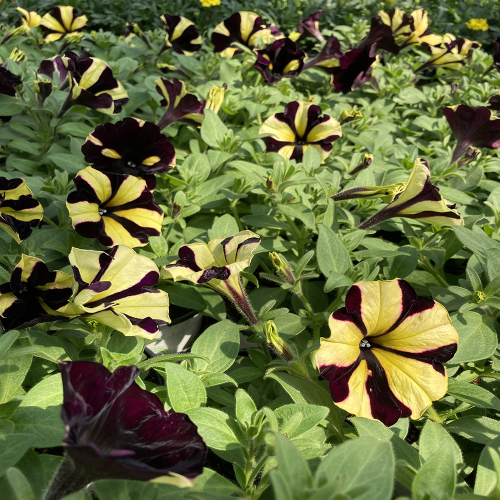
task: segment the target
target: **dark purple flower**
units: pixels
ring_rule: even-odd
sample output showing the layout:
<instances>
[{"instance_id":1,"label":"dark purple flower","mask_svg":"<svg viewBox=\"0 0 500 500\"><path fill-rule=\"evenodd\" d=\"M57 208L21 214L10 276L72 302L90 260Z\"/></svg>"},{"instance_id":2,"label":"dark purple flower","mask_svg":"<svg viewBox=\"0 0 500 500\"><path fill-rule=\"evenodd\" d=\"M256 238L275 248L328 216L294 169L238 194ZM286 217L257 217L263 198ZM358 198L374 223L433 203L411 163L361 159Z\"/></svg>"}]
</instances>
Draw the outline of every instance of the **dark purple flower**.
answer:
<instances>
[{"instance_id":1,"label":"dark purple flower","mask_svg":"<svg viewBox=\"0 0 500 500\"><path fill-rule=\"evenodd\" d=\"M362 49L367 46L370 46L376 42L378 48L386 50L394 54L398 54L401 49L396 42L394 37L392 27L382 22L377 16L373 16L371 22L371 27L365 39L358 45L357 49Z\"/></svg>"},{"instance_id":2,"label":"dark purple flower","mask_svg":"<svg viewBox=\"0 0 500 500\"><path fill-rule=\"evenodd\" d=\"M319 29L319 21L322 16L324 11L321 10L312 14L305 19L300 20L297 28L297 32L301 34L298 40L299 41L309 37L313 37L321 42L325 40Z\"/></svg>"},{"instance_id":3,"label":"dark purple flower","mask_svg":"<svg viewBox=\"0 0 500 500\"><path fill-rule=\"evenodd\" d=\"M304 65L305 52L299 49L294 41L288 38L282 38L270 44L263 49L256 51L257 59L254 66L263 76L268 83L276 83L285 77L292 77L296 76L301 72Z\"/></svg>"},{"instance_id":4,"label":"dark purple flower","mask_svg":"<svg viewBox=\"0 0 500 500\"><path fill-rule=\"evenodd\" d=\"M202 472L207 448L196 427L186 415L181 413L167 413L157 396L139 387L134 381L141 371L136 366L120 366L112 374L108 369L96 362L79 361L60 364L62 377L64 397L61 416L66 430L62 445L67 449L67 455L51 484L45 500L56 500L72 492L78 491L92 481L100 479L127 479L147 481L174 473L193 480Z\"/></svg>"},{"instance_id":5,"label":"dark purple flower","mask_svg":"<svg viewBox=\"0 0 500 500\"><path fill-rule=\"evenodd\" d=\"M452 156L451 164L455 163L468 149L470 146L482 148L495 149L500 147L500 118L493 116L491 110L485 107L479 107L475 109L466 105L457 105L459 106L447 107L443 112L457 140L457 144Z\"/></svg>"},{"instance_id":6,"label":"dark purple flower","mask_svg":"<svg viewBox=\"0 0 500 500\"><path fill-rule=\"evenodd\" d=\"M45 60L41 62L40 67L36 72L40 75L44 75L52 79L54 78L54 74L57 74L59 79L59 89L65 88L69 82L68 81L68 58L59 56L56 56L52 58Z\"/></svg>"},{"instance_id":7,"label":"dark purple flower","mask_svg":"<svg viewBox=\"0 0 500 500\"><path fill-rule=\"evenodd\" d=\"M345 94L357 88L367 81L371 80L373 71L378 63L379 57L374 55L376 44L360 49L354 49L346 53L340 60L340 66L336 67L331 70L332 76L332 82L335 92L341 92Z\"/></svg>"},{"instance_id":8,"label":"dark purple flower","mask_svg":"<svg viewBox=\"0 0 500 500\"><path fill-rule=\"evenodd\" d=\"M490 105L489 106L488 105L489 109L496 111L500 111L500 94L499 94L492 96L489 100Z\"/></svg>"},{"instance_id":9,"label":"dark purple flower","mask_svg":"<svg viewBox=\"0 0 500 500\"><path fill-rule=\"evenodd\" d=\"M493 65L500 73L500 36L495 36L493 46L494 50L493 59Z\"/></svg>"},{"instance_id":10,"label":"dark purple flower","mask_svg":"<svg viewBox=\"0 0 500 500\"><path fill-rule=\"evenodd\" d=\"M197 31L193 22L182 16L171 16L166 14L161 16L161 18L165 25L166 30L165 43L165 48L171 47L175 52L187 55L191 55L200 49L202 44L202 38Z\"/></svg>"},{"instance_id":11,"label":"dark purple flower","mask_svg":"<svg viewBox=\"0 0 500 500\"><path fill-rule=\"evenodd\" d=\"M344 57L344 53L341 49L339 40L333 35L329 37L329 38L319 54L318 54L304 65L303 71L312 67L319 67L331 73L331 69L340 65L340 58Z\"/></svg>"},{"instance_id":12,"label":"dark purple flower","mask_svg":"<svg viewBox=\"0 0 500 500\"><path fill-rule=\"evenodd\" d=\"M14 74L1 65L0 68L0 94L8 95L15 98L16 92L14 87L22 83L21 77ZM11 116L2 116L0 110L0 121L7 122L11 119Z\"/></svg>"}]
</instances>

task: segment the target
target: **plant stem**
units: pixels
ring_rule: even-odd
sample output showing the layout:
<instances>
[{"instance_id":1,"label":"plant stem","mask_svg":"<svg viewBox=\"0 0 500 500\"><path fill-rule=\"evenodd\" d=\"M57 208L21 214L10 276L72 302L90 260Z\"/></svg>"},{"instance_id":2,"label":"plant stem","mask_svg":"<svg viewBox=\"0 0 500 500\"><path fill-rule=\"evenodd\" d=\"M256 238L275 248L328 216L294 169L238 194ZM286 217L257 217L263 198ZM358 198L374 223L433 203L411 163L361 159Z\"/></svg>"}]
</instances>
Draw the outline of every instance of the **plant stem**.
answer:
<instances>
[{"instance_id":1,"label":"plant stem","mask_svg":"<svg viewBox=\"0 0 500 500\"><path fill-rule=\"evenodd\" d=\"M312 308L312 307L303 293L301 287L300 287L298 291L295 292L304 305L307 311L312 318L314 316L314 312ZM300 286L300 281L299 284Z\"/></svg>"},{"instance_id":2,"label":"plant stem","mask_svg":"<svg viewBox=\"0 0 500 500\"><path fill-rule=\"evenodd\" d=\"M429 416L430 419L436 423L441 425L445 422L444 421L435 410L431 405L427 410L427 412Z\"/></svg>"},{"instance_id":3,"label":"plant stem","mask_svg":"<svg viewBox=\"0 0 500 500\"><path fill-rule=\"evenodd\" d=\"M314 324L313 329L313 343L315 343L320 340L320 337L321 325L317 324Z\"/></svg>"},{"instance_id":4,"label":"plant stem","mask_svg":"<svg viewBox=\"0 0 500 500\"><path fill-rule=\"evenodd\" d=\"M244 228L239 217L239 215L236 207L238 202L238 200L233 200L235 201L231 202L231 207L233 215L237 223L239 230L243 232Z\"/></svg>"},{"instance_id":5,"label":"plant stem","mask_svg":"<svg viewBox=\"0 0 500 500\"><path fill-rule=\"evenodd\" d=\"M436 268L431 264L427 261L420 261L420 265L439 282L440 285L448 289L449 285L446 280L442 277L440 275Z\"/></svg>"},{"instance_id":6,"label":"plant stem","mask_svg":"<svg viewBox=\"0 0 500 500\"><path fill-rule=\"evenodd\" d=\"M300 260L304 254L304 242L302 238L302 236L299 230L296 225L291 218L284 214L283 214L296 240L298 249L298 256Z\"/></svg>"}]
</instances>

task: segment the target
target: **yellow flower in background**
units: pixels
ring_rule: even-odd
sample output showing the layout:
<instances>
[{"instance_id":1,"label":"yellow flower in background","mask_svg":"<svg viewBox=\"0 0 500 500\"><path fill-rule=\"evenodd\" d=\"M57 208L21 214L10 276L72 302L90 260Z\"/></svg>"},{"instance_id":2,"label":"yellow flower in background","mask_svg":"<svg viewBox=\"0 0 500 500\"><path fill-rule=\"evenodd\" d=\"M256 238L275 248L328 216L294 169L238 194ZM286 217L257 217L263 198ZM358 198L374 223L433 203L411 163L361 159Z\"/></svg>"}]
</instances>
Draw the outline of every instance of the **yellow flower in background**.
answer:
<instances>
[{"instance_id":1,"label":"yellow flower in background","mask_svg":"<svg viewBox=\"0 0 500 500\"><path fill-rule=\"evenodd\" d=\"M472 19L468 22L466 24L469 29L475 30L479 30L484 31L488 30L489 26L486 19L480 18L482 19Z\"/></svg>"},{"instance_id":2,"label":"yellow flower in background","mask_svg":"<svg viewBox=\"0 0 500 500\"><path fill-rule=\"evenodd\" d=\"M222 1L218 0L200 0L200 2L203 7L207 7L207 8L220 5Z\"/></svg>"}]
</instances>

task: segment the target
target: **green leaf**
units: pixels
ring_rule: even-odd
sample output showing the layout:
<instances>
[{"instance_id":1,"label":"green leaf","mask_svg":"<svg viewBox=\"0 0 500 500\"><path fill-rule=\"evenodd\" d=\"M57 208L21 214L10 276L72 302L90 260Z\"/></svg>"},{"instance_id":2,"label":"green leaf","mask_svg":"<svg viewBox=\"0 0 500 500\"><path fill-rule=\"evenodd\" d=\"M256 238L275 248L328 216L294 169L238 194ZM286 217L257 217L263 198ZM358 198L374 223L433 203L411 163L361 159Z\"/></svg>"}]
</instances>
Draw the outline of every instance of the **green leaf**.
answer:
<instances>
[{"instance_id":1,"label":"green leaf","mask_svg":"<svg viewBox=\"0 0 500 500\"><path fill-rule=\"evenodd\" d=\"M11 490L13 495L12 500L35 500L35 496L31 487L28 481L22 472L18 469L12 467L7 470L6 474L6 478Z\"/></svg>"},{"instance_id":2,"label":"green leaf","mask_svg":"<svg viewBox=\"0 0 500 500\"><path fill-rule=\"evenodd\" d=\"M330 479L338 478L343 480L343 490L347 492L351 489L365 487L364 492L354 498L358 500L391 500L394 482L394 458L390 443L379 440L372 436L364 436L357 439L347 441L333 449L330 453L321 463L316 472L315 479L321 477Z\"/></svg>"},{"instance_id":3,"label":"green leaf","mask_svg":"<svg viewBox=\"0 0 500 500\"><path fill-rule=\"evenodd\" d=\"M82 169L86 168L86 164L74 158L73 154L59 153L53 153L46 157L46 159L51 161L57 166L63 170L71 174L76 174Z\"/></svg>"},{"instance_id":4,"label":"green leaf","mask_svg":"<svg viewBox=\"0 0 500 500\"><path fill-rule=\"evenodd\" d=\"M389 280L397 278L404 278L411 274L416 269L418 262L418 253L416 249L410 246L403 246L398 249L397 255L385 258L388 264L384 269L385 278Z\"/></svg>"},{"instance_id":5,"label":"green leaf","mask_svg":"<svg viewBox=\"0 0 500 500\"><path fill-rule=\"evenodd\" d=\"M219 144L224 140L224 136L229 132L229 130L215 112L205 109L204 114L204 119L200 130L201 136L204 142L211 147L217 149L219 148Z\"/></svg>"},{"instance_id":6,"label":"green leaf","mask_svg":"<svg viewBox=\"0 0 500 500\"><path fill-rule=\"evenodd\" d=\"M168 293L170 304L188 309L192 309L196 311L203 311L207 306L206 302L198 289L194 286L182 283L177 283L162 285L161 289Z\"/></svg>"},{"instance_id":7,"label":"green leaf","mask_svg":"<svg viewBox=\"0 0 500 500\"><path fill-rule=\"evenodd\" d=\"M0 107L2 111L2 116L11 116L22 112L24 108L19 100L15 97L9 96L4 94L0 94Z\"/></svg>"},{"instance_id":8,"label":"green leaf","mask_svg":"<svg viewBox=\"0 0 500 500\"><path fill-rule=\"evenodd\" d=\"M213 373L208 373L200 374L200 377L206 387L211 387L225 384L229 383L235 385L233 386L238 386L237 382L231 377L224 373L218 372Z\"/></svg>"},{"instance_id":9,"label":"green leaf","mask_svg":"<svg viewBox=\"0 0 500 500\"><path fill-rule=\"evenodd\" d=\"M191 353L198 354L209 359L210 363L200 360L195 360L195 367L197 371L224 372L233 364L239 352L240 340L239 331L236 325L230 321L225 320L211 326L200 335L191 348Z\"/></svg>"},{"instance_id":10,"label":"green leaf","mask_svg":"<svg viewBox=\"0 0 500 500\"><path fill-rule=\"evenodd\" d=\"M31 142L25 139L15 139L9 143L9 147L11 147L19 150L20 151L28 153L34 156L38 156L40 153L37 147Z\"/></svg>"},{"instance_id":11,"label":"green leaf","mask_svg":"<svg viewBox=\"0 0 500 500\"><path fill-rule=\"evenodd\" d=\"M0 434L0 477L4 474L8 468L14 466L22 457L25 453L35 441L35 436L28 434L9 434L8 435Z\"/></svg>"},{"instance_id":12,"label":"green leaf","mask_svg":"<svg viewBox=\"0 0 500 500\"><path fill-rule=\"evenodd\" d=\"M337 288L348 286L352 286L354 282L349 278L343 274L332 271L328 277L326 283L324 287L324 293L328 293Z\"/></svg>"},{"instance_id":13,"label":"green leaf","mask_svg":"<svg viewBox=\"0 0 500 500\"><path fill-rule=\"evenodd\" d=\"M426 462L438 451L442 444L446 442L450 444L452 448L454 456L455 464L461 464L463 460L462 454L459 446L444 427L430 420L427 420L421 432L419 440L419 454Z\"/></svg>"},{"instance_id":14,"label":"green leaf","mask_svg":"<svg viewBox=\"0 0 500 500\"><path fill-rule=\"evenodd\" d=\"M1 336L0 337L0 359L2 359L5 355L11 346L17 339L19 335L19 332L15 330L12 330L5 333Z\"/></svg>"},{"instance_id":15,"label":"green leaf","mask_svg":"<svg viewBox=\"0 0 500 500\"><path fill-rule=\"evenodd\" d=\"M60 360L78 360L78 353L74 345L70 340L55 336L51 336L37 329L31 329L29 332L29 338L33 347L37 348L37 356L41 357L49 361L56 363Z\"/></svg>"},{"instance_id":16,"label":"green leaf","mask_svg":"<svg viewBox=\"0 0 500 500\"><path fill-rule=\"evenodd\" d=\"M309 323L308 320L292 313L288 313L274 318L273 320L277 328L280 335L285 341L303 332Z\"/></svg>"},{"instance_id":17,"label":"green leaf","mask_svg":"<svg viewBox=\"0 0 500 500\"><path fill-rule=\"evenodd\" d=\"M148 241L153 251L157 256L157 257L161 257L167 254L168 252L168 244L165 237L161 236L150 236Z\"/></svg>"},{"instance_id":18,"label":"green leaf","mask_svg":"<svg viewBox=\"0 0 500 500\"><path fill-rule=\"evenodd\" d=\"M459 435L474 442L486 444L491 440L497 437L500 433L500 422L496 420L486 417L463 417L448 423L445 427L448 432Z\"/></svg>"},{"instance_id":19,"label":"green leaf","mask_svg":"<svg viewBox=\"0 0 500 500\"><path fill-rule=\"evenodd\" d=\"M280 430L283 430L283 426L287 424L291 420L293 416L300 413L302 417L299 424L290 432L286 434L291 438L295 438L304 434L313 428L322 421L327 418L330 410L326 407L307 404L290 404L288 405L281 406L274 411L274 414L277 419Z\"/></svg>"},{"instance_id":20,"label":"green leaf","mask_svg":"<svg viewBox=\"0 0 500 500\"><path fill-rule=\"evenodd\" d=\"M452 315L452 324L456 329L459 335L459 340L457 352L449 363L456 364L466 362L482 360L491 356L495 351L498 343L493 321L489 318L476 312L469 311L462 314L460 313Z\"/></svg>"},{"instance_id":21,"label":"green leaf","mask_svg":"<svg viewBox=\"0 0 500 500\"><path fill-rule=\"evenodd\" d=\"M335 233L331 229L321 223L318 227L319 232L319 236L317 244L316 253L319 268L326 278L329 278L332 273L341 274L347 273L351 268L351 259L348 251Z\"/></svg>"},{"instance_id":22,"label":"green leaf","mask_svg":"<svg viewBox=\"0 0 500 500\"><path fill-rule=\"evenodd\" d=\"M205 467L202 474L195 479L193 486L193 490L200 491L207 493L211 493L230 496L234 493L239 493L242 491L230 481L216 472L209 468Z\"/></svg>"},{"instance_id":23,"label":"green leaf","mask_svg":"<svg viewBox=\"0 0 500 500\"><path fill-rule=\"evenodd\" d=\"M424 464L417 474L413 482L412 489L412 500L423 500L447 498L452 498L454 494L456 485L456 476L454 452L452 444L446 440L440 447Z\"/></svg>"},{"instance_id":24,"label":"green leaf","mask_svg":"<svg viewBox=\"0 0 500 500\"><path fill-rule=\"evenodd\" d=\"M293 219L299 219L308 228L313 228L315 224L315 216L311 209L303 204L299 203L293 203L295 204L284 205L282 204L278 205L279 210L285 215Z\"/></svg>"},{"instance_id":25,"label":"green leaf","mask_svg":"<svg viewBox=\"0 0 500 500\"><path fill-rule=\"evenodd\" d=\"M474 485L474 493L478 495L483 495L489 498L498 486L500 486L498 483L498 472L495 466L495 458L494 453L500 454L500 436L499 436L487 443L482 451L478 462L476 479Z\"/></svg>"},{"instance_id":26,"label":"green leaf","mask_svg":"<svg viewBox=\"0 0 500 500\"><path fill-rule=\"evenodd\" d=\"M153 482L112 479L108 479L106 480L99 480L94 482L94 489L100 500L135 500L139 499L144 500L157 500L158 496L158 485ZM181 491L174 486L169 486L172 492Z\"/></svg>"},{"instance_id":27,"label":"green leaf","mask_svg":"<svg viewBox=\"0 0 500 500\"><path fill-rule=\"evenodd\" d=\"M11 358L0 359L0 404L6 403L11 400L23 383L25 377L28 372L32 362L32 355L30 354Z\"/></svg>"},{"instance_id":28,"label":"green leaf","mask_svg":"<svg viewBox=\"0 0 500 500\"><path fill-rule=\"evenodd\" d=\"M184 412L191 409L197 408L206 403L207 397L205 387L203 383L197 375L174 363L166 363L165 368L167 380L167 385L168 395L172 408L177 412Z\"/></svg>"},{"instance_id":29,"label":"green leaf","mask_svg":"<svg viewBox=\"0 0 500 500\"><path fill-rule=\"evenodd\" d=\"M213 223L212 228L208 231L209 239L220 238L225 238L230 237L236 235L239 231L238 225L234 217L230 214L226 214L220 217Z\"/></svg>"},{"instance_id":30,"label":"green leaf","mask_svg":"<svg viewBox=\"0 0 500 500\"><path fill-rule=\"evenodd\" d=\"M460 400L480 408L486 408L500 410L500 400L489 391L481 387L471 384L457 381L451 378L448 381L448 394Z\"/></svg>"}]
</instances>

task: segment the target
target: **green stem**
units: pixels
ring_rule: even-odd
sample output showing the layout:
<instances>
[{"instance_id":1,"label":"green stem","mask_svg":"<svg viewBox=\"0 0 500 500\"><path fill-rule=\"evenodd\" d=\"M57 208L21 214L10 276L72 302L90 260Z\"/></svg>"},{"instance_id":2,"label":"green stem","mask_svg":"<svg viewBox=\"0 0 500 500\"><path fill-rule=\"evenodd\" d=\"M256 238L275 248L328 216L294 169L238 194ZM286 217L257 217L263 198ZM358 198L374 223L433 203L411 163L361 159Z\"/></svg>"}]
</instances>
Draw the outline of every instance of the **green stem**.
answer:
<instances>
[{"instance_id":1,"label":"green stem","mask_svg":"<svg viewBox=\"0 0 500 500\"><path fill-rule=\"evenodd\" d=\"M319 342L320 338L321 325L318 324L314 324L313 329L313 343Z\"/></svg>"},{"instance_id":2,"label":"green stem","mask_svg":"<svg viewBox=\"0 0 500 500\"><path fill-rule=\"evenodd\" d=\"M58 228L57 224L56 224L47 217L44 216L43 219L44 223L45 222L54 228Z\"/></svg>"},{"instance_id":3,"label":"green stem","mask_svg":"<svg viewBox=\"0 0 500 500\"><path fill-rule=\"evenodd\" d=\"M238 214L237 207L238 200L233 200L235 201L231 202L231 207L233 215L237 223L239 230L243 232L244 228Z\"/></svg>"},{"instance_id":4,"label":"green stem","mask_svg":"<svg viewBox=\"0 0 500 500\"><path fill-rule=\"evenodd\" d=\"M298 228L291 218L284 214L283 214L290 228L290 229L296 240L298 249L298 254L299 260L304 254L304 242L302 238L302 236Z\"/></svg>"},{"instance_id":5,"label":"green stem","mask_svg":"<svg viewBox=\"0 0 500 500\"><path fill-rule=\"evenodd\" d=\"M327 308L327 312L330 314L336 310L342 301L345 292L348 287L341 287L343 288L339 288L337 296L330 304Z\"/></svg>"},{"instance_id":6,"label":"green stem","mask_svg":"<svg viewBox=\"0 0 500 500\"><path fill-rule=\"evenodd\" d=\"M444 421L434 409L431 405L427 410L428 415L431 420L438 424L442 425L444 422Z\"/></svg>"},{"instance_id":7,"label":"green stem","mask_svg":"<svg viewBox=\"0 0 500 500\"><path fill-rule=\"evenodd\" d=\"M310 304L307 299L304 295L301 288L299 288L299 290L295 292L304 305L307 311L311 317L314 317L314 312L311 305Z\"/></svg>"},{"instance_id":8,"label":"green stem","mask_svg":"<svg viewBox=\"0 0 500 500\"><path fill-rule=\"evenodd\" d=\"M441 276L437 270L433 265L426 261L420 261L420 265L428 272L438 281L440 285L446 288L450 287L449 286L449 285L445 279Z\"/></svg>"}]
</instances>

